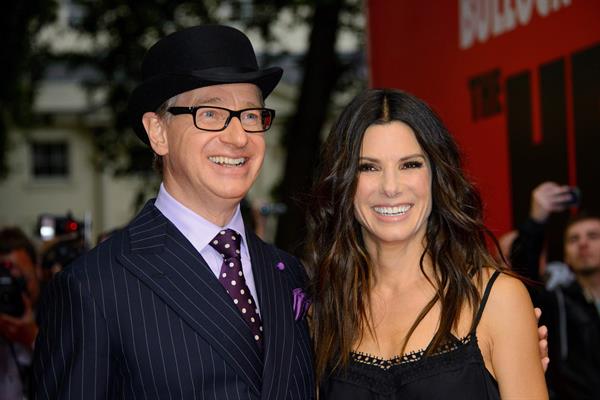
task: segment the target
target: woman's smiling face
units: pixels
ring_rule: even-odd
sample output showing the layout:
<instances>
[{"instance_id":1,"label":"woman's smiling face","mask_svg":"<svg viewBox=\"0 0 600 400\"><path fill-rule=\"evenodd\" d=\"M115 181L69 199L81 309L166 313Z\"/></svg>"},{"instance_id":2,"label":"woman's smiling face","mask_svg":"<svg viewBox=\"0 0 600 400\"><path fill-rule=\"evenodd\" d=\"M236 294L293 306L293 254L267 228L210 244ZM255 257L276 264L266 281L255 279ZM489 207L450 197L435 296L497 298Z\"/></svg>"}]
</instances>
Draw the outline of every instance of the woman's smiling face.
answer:
<instances>
[{"instance_id":1,"label":"woman's smiling face","mask_svg":"<svg viewBox=\"0 0 600 400\"><path fill-rule=\"evenodd\" d=\"M371 125L364 134L359 162L359 176L354 200L355 216L362 227L363 237L367 246L385 243L408 243L416 240L418 244L422 244L432 206L431 185L432 176L428 158L420 146L412 129L403 122L395 121L385 124Z\"/></svg>"}]
</instances>

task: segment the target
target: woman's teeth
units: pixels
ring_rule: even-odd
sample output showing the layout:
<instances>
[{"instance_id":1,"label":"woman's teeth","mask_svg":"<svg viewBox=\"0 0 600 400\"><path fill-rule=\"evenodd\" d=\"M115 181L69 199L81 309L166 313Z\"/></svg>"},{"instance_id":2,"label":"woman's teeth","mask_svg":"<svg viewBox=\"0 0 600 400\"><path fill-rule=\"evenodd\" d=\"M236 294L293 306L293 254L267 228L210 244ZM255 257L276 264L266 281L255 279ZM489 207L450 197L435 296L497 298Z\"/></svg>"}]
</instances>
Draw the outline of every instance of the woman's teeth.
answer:
<instances>
[{"instance_id":1,"label":"woman's teeth","mask_svg":"<svg viewBox=\"0 0 600 400\"><path fill-rule=\"evenodd\" d=\"M404 206L386 207L373 207L374 211L378 213L379 214L387 216L395 216L404 214L413 206L409 205L402 205Z\"/></svg>"},{"instance_id":2,"label":"woman's teeth","mask_svg":"<svg viewBox=\"0 0 600 400\"><path fill-rule=\"evenodd\" d=\"M213 157L209 157L209 160L217 164L221 165L225 165L238 166L244 164L246 160L245 158L231 158L219 156L211 156Z\"/></svg>"}]
</instances>

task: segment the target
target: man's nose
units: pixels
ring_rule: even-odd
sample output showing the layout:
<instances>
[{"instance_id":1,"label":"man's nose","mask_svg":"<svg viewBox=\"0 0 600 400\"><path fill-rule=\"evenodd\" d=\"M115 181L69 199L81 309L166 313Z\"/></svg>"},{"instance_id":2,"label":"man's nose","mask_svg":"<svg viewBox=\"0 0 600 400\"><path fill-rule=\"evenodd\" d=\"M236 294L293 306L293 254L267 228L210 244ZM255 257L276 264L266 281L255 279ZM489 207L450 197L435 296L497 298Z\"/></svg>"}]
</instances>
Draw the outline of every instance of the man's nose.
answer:
<instances>
[{"instance_id":1,"label":"man's nose","mask_svg":"<svg viewBox=\"0 0 600 400\"><path fill-rule=\"evenodd\" d=\"M247 144L248 140L248 136L246 132L243 128L240 120L237 116L231 117L231 119L227 127L221 134L220 137L222 142L238 147L243 147Z\"/></svg>"}]
</instances>

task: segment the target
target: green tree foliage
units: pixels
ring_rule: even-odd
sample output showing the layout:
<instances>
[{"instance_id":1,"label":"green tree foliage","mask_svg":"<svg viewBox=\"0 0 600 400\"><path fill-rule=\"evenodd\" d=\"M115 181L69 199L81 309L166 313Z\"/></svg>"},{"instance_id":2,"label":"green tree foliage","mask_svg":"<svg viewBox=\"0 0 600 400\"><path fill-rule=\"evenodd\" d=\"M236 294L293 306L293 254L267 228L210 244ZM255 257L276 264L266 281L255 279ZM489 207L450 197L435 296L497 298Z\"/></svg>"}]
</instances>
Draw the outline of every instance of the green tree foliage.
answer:
<instances>
[{"instance_id":1,"label":"green tree foliage","mask_svg":"<svg viewBox=\"0 0 600 400\"><path fill-rule=\"evenodd\" d=\"M96 162L98 169L110 165L117 174L139 173L146 174L151 171L151 153L130 131L130 125L126 112L129 95L141 78L141 61L147 49L159 38L183 27L200 23L209 23L216 22L212 16L219 1L143 0L130 1L126 0L72 0L74 5L81 8L82 18L71 26L82 34L93 38L95 45L89 52L65 54L61 57L66 60L74 67L90 66L96 72L96 76L83 83L92 91L96 89L107 90L106 106L110 112L113 122L110 126L95 127L92 133L97 155Z\"/></svg>"},{"instance_id":2,"label":"green tree foliage","mask_svg":"<svg viewBox=\"0 0 600 400\"><path fill-rule=\"evenodd\" d=\"M11 126L28 124L32 116L31 110L35 84L42 75L48 56L46 50L37 46L35 39L41 28L55 19L56 0L30 0L5 2L0 16L0 24L2 31L0 38L0 69L3 82L0 86L0 177L4 177L8 171L6 156L8 149L8 142L7 133Z\"/></svg>"}]
</instances>

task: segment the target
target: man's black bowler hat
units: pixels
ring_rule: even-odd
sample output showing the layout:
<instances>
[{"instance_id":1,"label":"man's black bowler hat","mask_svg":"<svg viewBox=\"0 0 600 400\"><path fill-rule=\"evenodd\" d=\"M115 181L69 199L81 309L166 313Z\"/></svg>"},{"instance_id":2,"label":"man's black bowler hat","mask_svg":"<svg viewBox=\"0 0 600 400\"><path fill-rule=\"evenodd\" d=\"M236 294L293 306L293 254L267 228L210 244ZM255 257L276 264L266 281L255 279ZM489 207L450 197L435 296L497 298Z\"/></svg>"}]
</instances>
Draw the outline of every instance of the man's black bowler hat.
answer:
<instances>
[{"instance_id":1,"label":"man's black bowler hat","mask_svg":"<svg viewBox=\"0 0 600 400\"><path fill-rule=\"evenodd\" d=\"M134 89L129 100L128 111L134 131L143 142L150 144L142 121L143 113L156 111L161 104L175 95L198 88L213 85L231 83L250 83L258 85L264 99L271 93L281 78L283 69L275 67L260 70L251 43L244 33L232 27L217 25L207 25L188 28L171 34L160 40L149 49L142 64L142 83Z\"/></svg>"}]
</instances>

